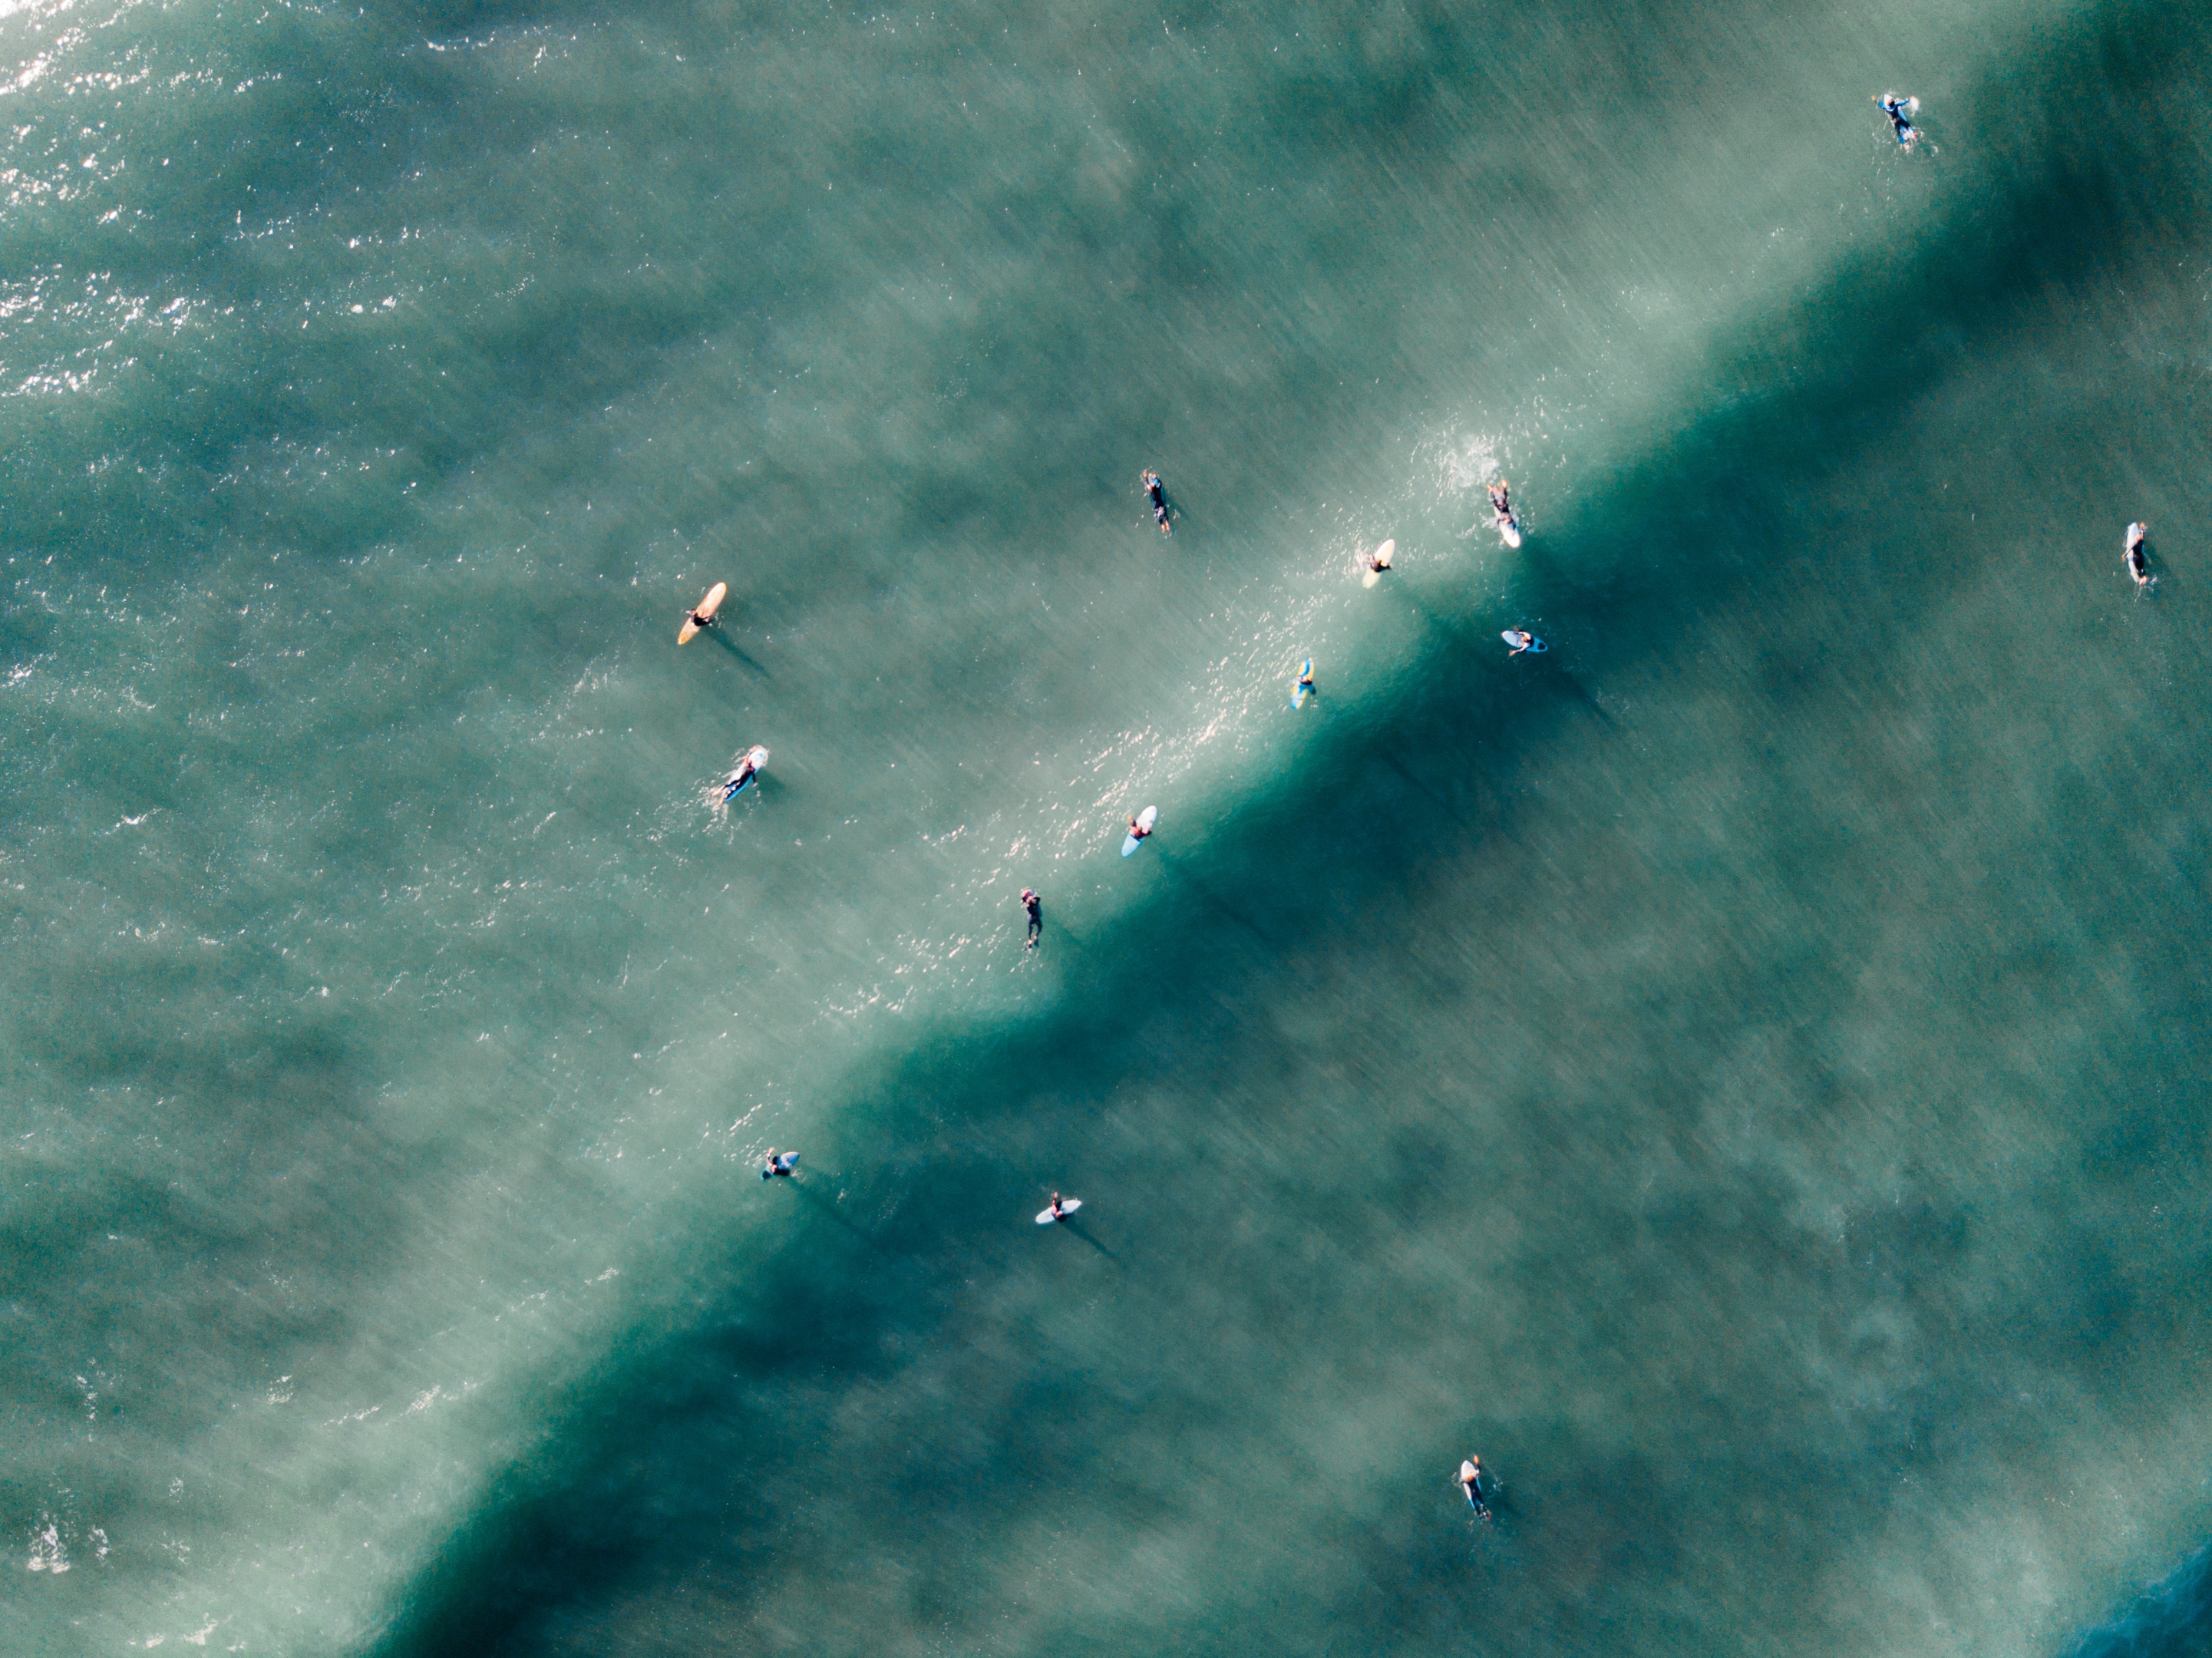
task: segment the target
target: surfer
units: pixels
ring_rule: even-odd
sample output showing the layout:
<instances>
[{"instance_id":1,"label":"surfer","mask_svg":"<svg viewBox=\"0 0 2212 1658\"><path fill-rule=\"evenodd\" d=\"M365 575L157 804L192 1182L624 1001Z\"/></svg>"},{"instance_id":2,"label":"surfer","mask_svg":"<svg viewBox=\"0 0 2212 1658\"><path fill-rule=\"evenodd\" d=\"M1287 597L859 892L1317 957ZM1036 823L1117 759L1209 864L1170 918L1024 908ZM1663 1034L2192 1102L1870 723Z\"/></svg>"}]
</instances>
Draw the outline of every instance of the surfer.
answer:
<instances>
[{"instance_id":1,"label":"surfer","mask_svg":"<svg viewBox=\"0 0 2212 1658\"><path fill-rule=\"evenodd\" d=\"M714 612L702 608L691 611L688 619L692 628L702 630L714 628L718 624Z\"/></svg>"},{"instance_id":2,"label":"surfer","mask_svg":"<svg viewBox=\"0 0 2212 1658\"><path fill-rule=\"evenodd\" d=\"M732 800L747 783L751 781L758 775L759 766L756 756L760 750L755 749L748 752L726 780L723 786L722 799L725 804Z\"/></svg>"},{"instance_id":3,"label":"surfer","mask_svg":"<svg viewBox=\"0 0 2212 1658\"><path fill-rule=\"evenodd\" d=\"M1155 471L1146 468L1140 474L1140 479L1158 525L1164 536L1171 535L1172 531L1169 507L1165 498L1163 481Z\"/></svg>"},{"instance_id":4,"label":"surfer","mask_svg":"<svg viewBox=\"0 0 2212 1658\"><path fill-rule=\"evenodd\" d=\"M1457 1478L1469 1506L1485 1520L1491 1518L1481 1489L1481 1472L1479 1455L1472 1455L1463 1461Z\"/></svg>"},{"instance_id":5,"label":"surfer","mask_svg":"<svg viewBox=\"0 0 2212 1658\"><path fill-rule=\"evenodd\" d=\"M1509 496L1509 481L1502 480L1487 487L1487 491L1493 511L1497 525L1501 528L1511 524L1514 520Z\"/></svg>"},{"instance_id":6,"label":"surfer","mask_svg":"<svg viewBox=\"0 0 2212 1658\"><path fill-rule=\"evenodd\" d=\"M1068 1212L1064 1206L1060 1194L1054 1190L1046 1212L1054 1223L1065 1218Z\"/></svg>"},{"instance_id":7,"label":"surfer","mask_svg":"<svg viewBox=\"0 0 2212 1658\"><path fill-rule=\"evenodd\" d=\"M2148 589L2154 579L2148 574L2146 556L2143 550L2148 527L2147 523L2135 522L2128 526L2124 545L2124 562L2127 571L2140 589Z\"/></svg>"},{"instance_id":8,"label":"surfer","mask_svg":"<svg viewBox=\"0 0 2212 1658\"><path fill-rule=\"evenodd\" d=\"M1892 122L1899 146L1910 149L1920 135L1911 123L1911 116L1917 112L1917 100L1909 96L1901 97L1893 94L1885 94L1874 99Z\"/></svg>"},{"instance_id":9,"label":"surfer","mask_svg":"<svg viewBox=\"0 0 2212 1658\"><path fill-rule=\"evenodd\" d=\"M764 1181L777 1177L791 1177L798 1159L797 1152L784 1153L780 1157L775 1148L769 1148L759 1176Z\"/></svg>"},{"instance_id":10,"label":"surfer","mask_svg":"<svg viewBox=\"0 0 2212 1658\"><path fill-rule=\"evenodd\" d=\"M1301 694L1311 694L1316 689L1311 660L1307 659L1296 682L1296 691Z\"/></svg>"},{"instance_id":11,"label":"surfer","mask_svg":"<svg viewBox=\"0 0 2212 1658\"><path fill-rule=\"evenodd\" d=\"M1391 554L1395 548L1395 541L1386 541L1380 547L1363 556L1363 562L1370 574L1377 576L1391 568Z\"/></svg>"},{"instance_id":12,"label":"surfer","mask_svg":"<svg viewBox=\"0 0 2212 1658\"><path fill-rule=\"evenodd\" d=\"M1041 899L1035 890L1024 888L1019 897L1025 908L1028 930L1027 948L1034 950L1037 947L1042 929Z\"/></svg>"},{"instance_id":13,"label":"surfer","mask_svg":"<svg viewBox=\"0 0 2212 1658\"><path fill-rule=\"evenodd\" d=\"M1128 823L1128 835L1131 840L1139 841L1148 837L1153 831L1151 825L1143 823L1137 817L1132 817Z\"/></svg>"},{"instance_id":14,"label":"surfer","mask_svg":"<svg viewBox=\"0 0 2212 1658\"><path fill-rule=\"evenodd\" d=\"M1504 631L1504 636L1511 647L1508 656L1521 653L1530 649L1536 642L1534 635L1526 630L1512 629Z\"/></svg>"}]
</instances>

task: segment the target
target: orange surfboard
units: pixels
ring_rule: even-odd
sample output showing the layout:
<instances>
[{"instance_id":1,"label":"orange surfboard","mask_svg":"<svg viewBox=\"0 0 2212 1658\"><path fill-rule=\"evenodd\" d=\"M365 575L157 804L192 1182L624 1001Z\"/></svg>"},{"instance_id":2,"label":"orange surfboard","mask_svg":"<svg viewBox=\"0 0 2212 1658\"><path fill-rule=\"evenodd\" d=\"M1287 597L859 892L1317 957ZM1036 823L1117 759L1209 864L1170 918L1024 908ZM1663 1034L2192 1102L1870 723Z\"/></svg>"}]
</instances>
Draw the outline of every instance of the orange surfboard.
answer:
<instances>
[{"instance_id":1,"label":"orange surfboard","mask_svg":"<svg viewBox=\"0 0 2212 1658\"><path fill-rule=\"evenodd\" d=\"M680 645L686 644L701 631L701 617L711 622L727 592L726 584L717 582L705 596L693 612L688 614L678 632L678 641Z\"/></svg>"}]
</instances>

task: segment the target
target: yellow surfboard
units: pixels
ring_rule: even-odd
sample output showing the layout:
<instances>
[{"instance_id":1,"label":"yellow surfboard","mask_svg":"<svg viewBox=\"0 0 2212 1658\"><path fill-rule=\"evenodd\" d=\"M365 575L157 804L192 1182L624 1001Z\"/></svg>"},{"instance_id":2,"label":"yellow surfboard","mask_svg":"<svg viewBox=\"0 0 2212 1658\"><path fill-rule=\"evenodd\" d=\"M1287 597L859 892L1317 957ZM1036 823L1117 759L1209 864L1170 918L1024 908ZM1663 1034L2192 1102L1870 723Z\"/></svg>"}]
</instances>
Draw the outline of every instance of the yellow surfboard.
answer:
<instances>
[{"instance_id":1,"label":"yellow surfboard","mask_svg":"<svg viewBox=\"0 0 2212 1658\"><path fill-rule=\"evenodd\" d=\"M708 592L693 612L688 615L678 631L678 641L679 645L686 644L701 631L702 621L711 623L727 592L726 584L717 582Z\"/></svg>"}]
</instances>

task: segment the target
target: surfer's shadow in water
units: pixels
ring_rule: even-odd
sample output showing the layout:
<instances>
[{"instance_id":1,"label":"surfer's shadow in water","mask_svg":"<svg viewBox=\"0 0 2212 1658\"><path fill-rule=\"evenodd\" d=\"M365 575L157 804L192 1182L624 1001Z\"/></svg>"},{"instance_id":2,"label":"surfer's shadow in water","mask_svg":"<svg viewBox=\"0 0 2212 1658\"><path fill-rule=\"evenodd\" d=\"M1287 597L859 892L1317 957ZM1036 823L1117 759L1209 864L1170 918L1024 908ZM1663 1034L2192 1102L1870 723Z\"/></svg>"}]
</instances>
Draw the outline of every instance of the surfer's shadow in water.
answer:
<instances>
[{"instance_id":1,"label":"surfer's shadow in water","mask_svg":"<svg viewBox=\"0 0 2212 1658\"><path fill-rule=\"evenodd\" d=\"M718 626L709 633L709 636L726 652L755 673L764 678L773 678L771 672L741 648Z\"/></svg>"},{"instance_id":2,"label":"surfer's shadow in water","mask_svg":"<svg viewBox=\"0 0 2212 1658\"><path fill-rule=\"evenodd\" d=\"M1119 1260L1118 1255L1105 1246L1090 1232L1085 1224L1071 1215L1064 1215L1049 1230L1066 1232L1079 1239L1101 1254L1111 1260Z\"/></svg>"}]
</instances>

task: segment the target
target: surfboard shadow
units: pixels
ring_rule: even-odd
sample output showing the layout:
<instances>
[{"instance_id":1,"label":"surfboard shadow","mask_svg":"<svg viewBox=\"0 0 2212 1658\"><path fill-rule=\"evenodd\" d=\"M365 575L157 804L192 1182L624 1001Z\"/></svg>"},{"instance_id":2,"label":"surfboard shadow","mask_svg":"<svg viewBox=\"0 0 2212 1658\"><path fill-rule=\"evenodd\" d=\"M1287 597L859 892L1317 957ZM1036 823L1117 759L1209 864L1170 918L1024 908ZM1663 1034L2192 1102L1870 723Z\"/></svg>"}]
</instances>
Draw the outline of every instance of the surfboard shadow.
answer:
<instances>
[{"instance_id":1,"label":"surfboard shadow","mask_svg":"<svg viewBox=\"0 0 2212 1658\"><path fill-rule=\"evenodd\" d=\"M1084 1224L1073 1218L1064 1218L1057 1224L1058 1229L1069 1232L1109 1259L1119 1260L1119 1256L1089 1232Z\"/></svg>"},{"instance_id":2,"label":"surfboard shadow","mask_svg":"<svg viewBox=\"0 0 2212 1658\"><path fill-rule=\"evenodd\" d=\"M1155 855L1164 868L1178 880L1197 890L1205 902L1249 932L1264 944L1274 949L1278 942L1256 923L1218 896L1203 883L1180 868L1178 860L1164 850L1156 850Z\"/></svg>"},{"instance_id":3,"label":"surfboard shadow","mask_svg":"<svg viewBox=\"0 0 2212 1658\"><path fill-rule=\"evenodd\" d=\"M797 1196L816 1212L826 1218L872 1248L879 1248L871 1234L839 1209L835 1199L801 1183L802 1175L786 1182L793 1187Z\"/></svg>"},{"instance_id":4,"label":"surfboard shadow","mask_svg":"<svg viewBox=\"0 0 2212 1658\"><path fill-rule=\"evenodd\" d=\"M709 635L720 647L755 673L764 678L773 678L771 672L741 648L720 628L709 630Z\"/></svg>"}]
</instances>

